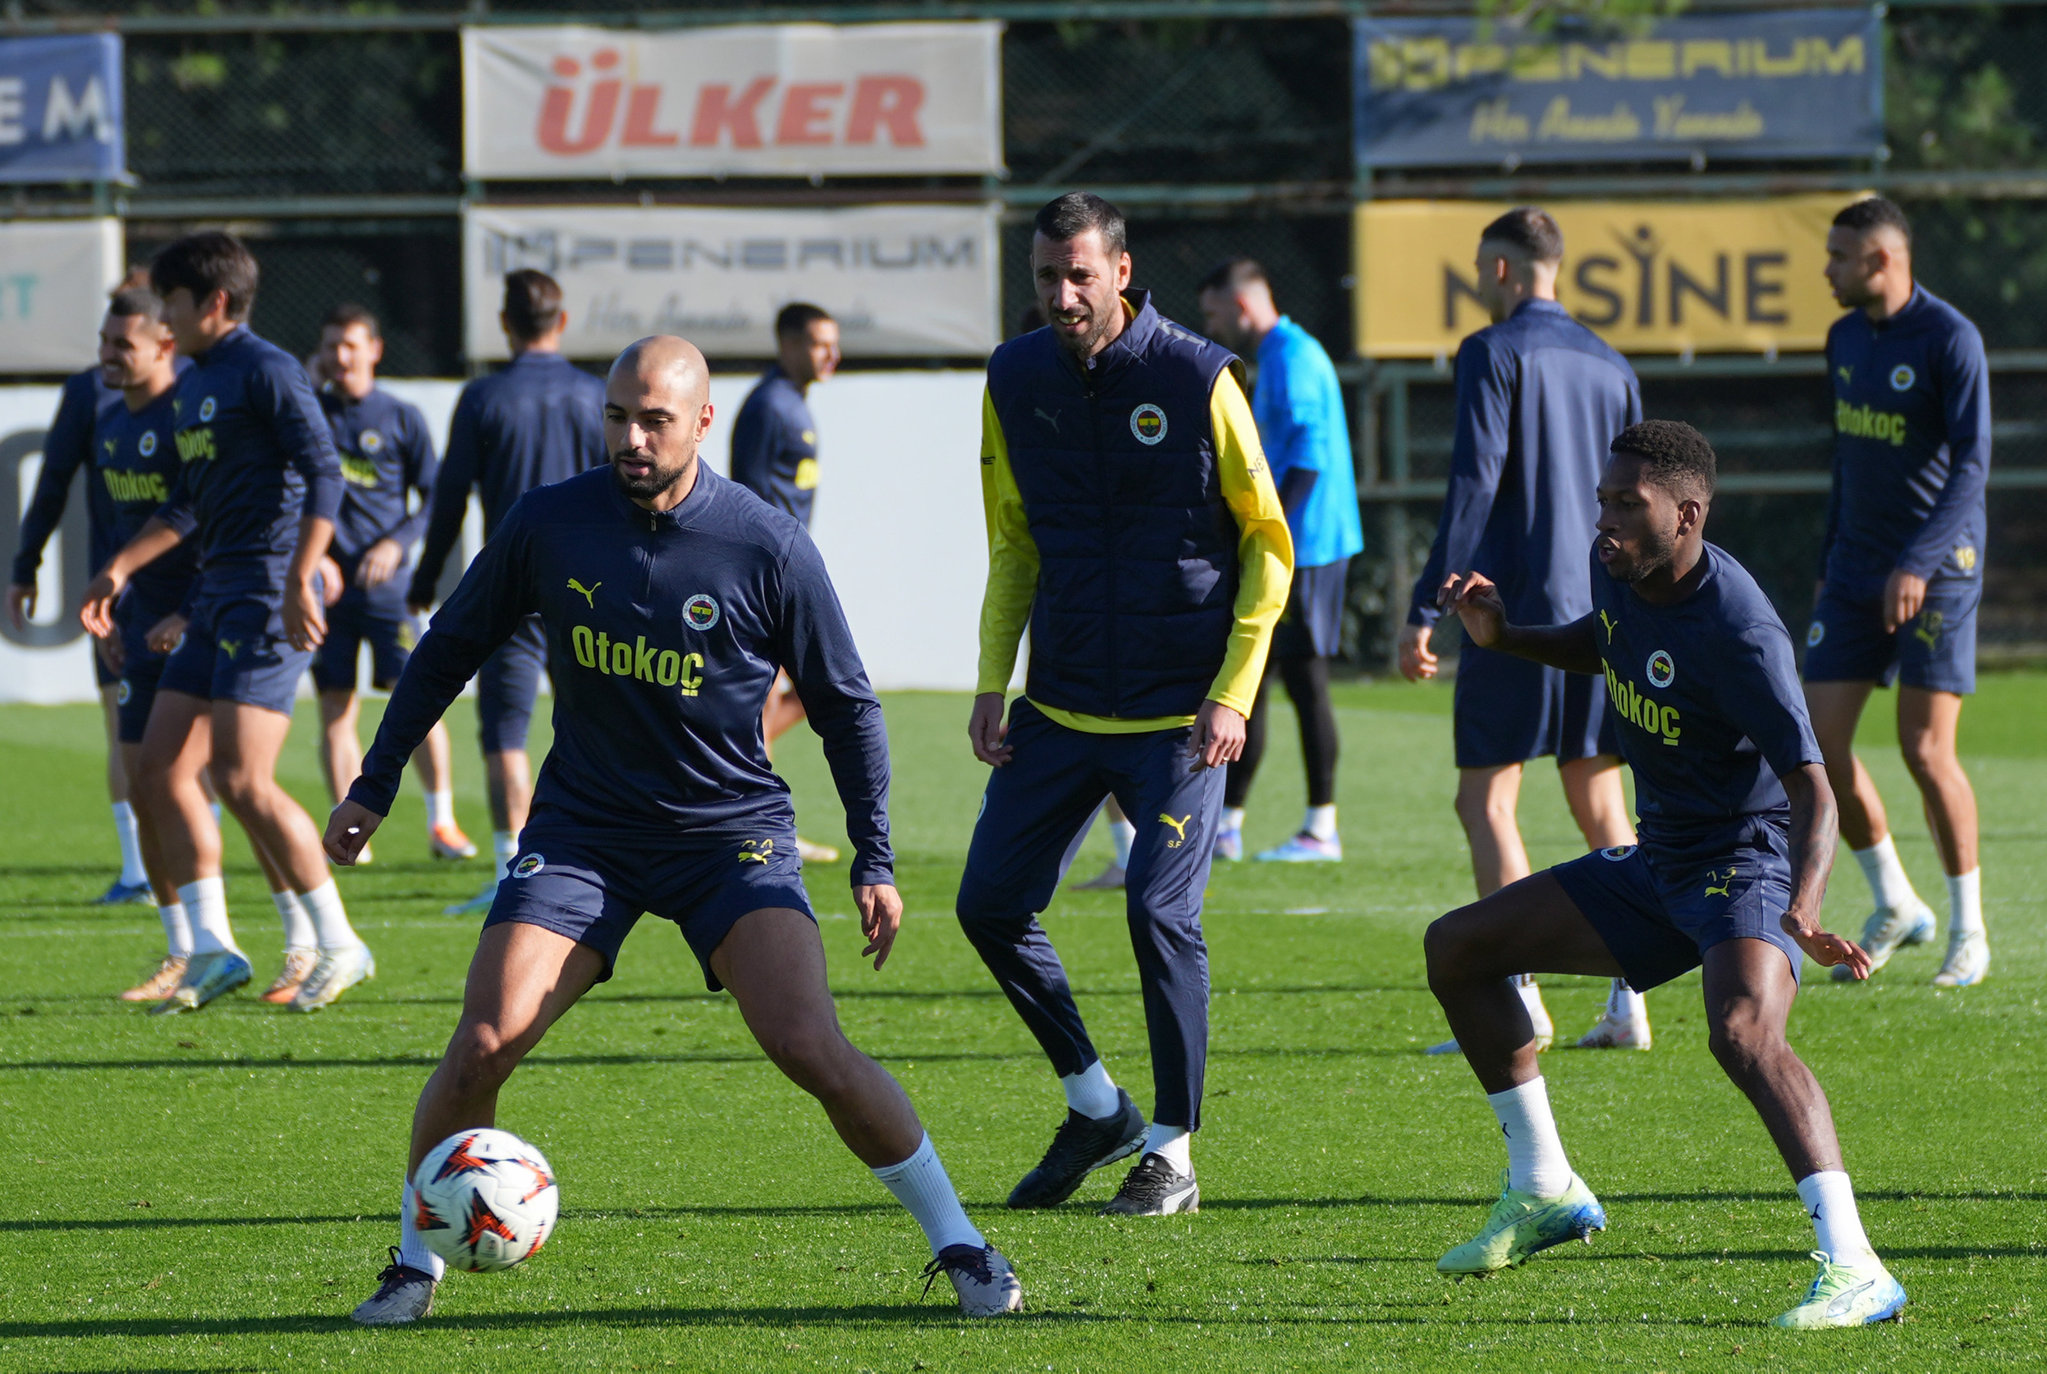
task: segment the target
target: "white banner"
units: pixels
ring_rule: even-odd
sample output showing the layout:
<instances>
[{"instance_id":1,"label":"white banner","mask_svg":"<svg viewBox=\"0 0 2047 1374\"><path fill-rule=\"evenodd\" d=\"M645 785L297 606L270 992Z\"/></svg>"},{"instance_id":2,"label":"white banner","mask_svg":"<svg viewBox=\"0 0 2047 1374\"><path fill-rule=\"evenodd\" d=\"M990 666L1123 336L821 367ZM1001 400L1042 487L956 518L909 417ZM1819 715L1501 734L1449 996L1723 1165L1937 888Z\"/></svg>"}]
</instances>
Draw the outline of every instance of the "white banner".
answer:
<instances>
[{"instance_id":1,"label":"white banner","mask_svg":"<svg viewBox=\"0 0 2047 1374\"><path fill-rule=\"evenodd\" d=\"M462 30L465 171L469 177L548 180L638 177L991 174L1001 173L999 22L759 25L658 32L575 26L495 26Z\"/></svg>"},{"instance_id":2,"label":"white banner","mask_svg":"<svg viewBox=\"0 0 2047 1374\"><path fill-rule=\"evenodd\" d=\"M108 290L123 276L122 222L114 218L76 220L20 221L0 223L0 373L69 373L94 363L95 341Z\"/></svg>"},{"instance_id":3,"label":"white banner","mask_svg":"<svg viewBox=\"0 0 2047 1374\"><path fill-rule=\"evenodd\" d=\"M637 338L656 333L680 333L714 360L773 357L773 318L791 301L814 302L836 317L845 357L926 356L983 357L998 343L997 207L975 206L889 206L823 210L666 208L472 207L465 211L465 350L472 359L503 359L508 349L499 324L503 274L525 267L545 271L562 285L569 320L564 349L578 358L609 359Z\"/></svg>"}]
</instances>

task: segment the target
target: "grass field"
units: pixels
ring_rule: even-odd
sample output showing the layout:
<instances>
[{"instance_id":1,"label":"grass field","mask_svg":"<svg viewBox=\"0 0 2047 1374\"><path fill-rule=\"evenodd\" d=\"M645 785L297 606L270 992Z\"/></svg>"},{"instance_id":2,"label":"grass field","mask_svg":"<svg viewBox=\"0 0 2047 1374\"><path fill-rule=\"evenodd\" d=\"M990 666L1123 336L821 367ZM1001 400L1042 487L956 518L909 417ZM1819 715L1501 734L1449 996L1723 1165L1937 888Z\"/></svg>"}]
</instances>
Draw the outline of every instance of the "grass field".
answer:
<instances>
[{"instance_id":1,"label":"grass field","mask_svg":"<svg viewBox=\"0 0 2047 1374\"><path fill-rule=\"evenodd\" d=\"M411 785L377 844L378 864L340 879L381 975L320 1017L290 1016L241 993L194 1017L150 1019L112 999L161 949L152 913L84 906L112 874L96 715L86 708L0 710L0 1370L697 1368L1046 1371L1129 1369L2039 1369L2047 1304L2047 1023L2040 1006L2047 931L2047 676L1992 676L1965 716L1964 752L1984 804L1986 905L1999 963L1983 988L1936 992L1937 951L1907 951L1869 988L1810 981L1792 1035L1831 1093L1871 1236L1913 1296L1903 1324L1813 1336L1762 1328L1810 1279L1810 1229L1765 1134L1706 1054L1695 975L1650 995L1657 1047L1649 1055L1552 1051L1545 1064L1567 1146L1612 1215L1609 1232L1492 1281L1452 1286L1432 1261L1482 1221L1504 1159L1495 1124L1462 1062L1421 1056L1443 1027L1422 975L1421 929L1470 892L1451 794L1447 689L1342 688L1344 866L1217 871L1208 896L1215 1025L1197 1216L1115 1223L1095 1215L1119 1169L1052 1214L998 1211L1064 1107L1042 1058L959 934L950 907L983 773L964 749L965 698L908 694L887 700L896 757L895 830L909 920L886 972L862 968L841 866L810 873L848 1033L902 1077L978 1219L1018 1266L1030 1305L1021 1320L965 1325L941 1290L918 1302L921 1238L807 1102L758 1057L728 999L707 994L680 938L646 921L608 982L561 1025L504 1093L501 1124L542 1144L563 1180L563 1225L541 1257L504 1276L450 1275L428 1323L368 1333L348 1323L391 1243L409 1109L454 1020L475 923L437 914L480 882L480 867L428 863ZM1119 897L1063 893L1049 919L1111 1071L1149 1106L1146 1042ZM1878 697L1864 754L1900 821L1900 848L1923 894L1946 903ZM1299 815L1301 782L1289 718L1276 724L1249 842L1276 843ZM230 836L230 895L261 982L274 969L280 934L244 845ZM1549 769L1534 768L1522 825L1538 864L1568 858L1577 845ZM807 737L785 757L808 835L840 833L822 760ZM462 822L488 833L466 704L455 724ZM1604 986L1558 978L1546 994L1565 1036L1591 1024ZM304 711L288 757L288 781L310 806L322 795ZM1827 900L1832 928L1858 931L1867 893L1850 863Z\"/></svg>"}]
</instances>

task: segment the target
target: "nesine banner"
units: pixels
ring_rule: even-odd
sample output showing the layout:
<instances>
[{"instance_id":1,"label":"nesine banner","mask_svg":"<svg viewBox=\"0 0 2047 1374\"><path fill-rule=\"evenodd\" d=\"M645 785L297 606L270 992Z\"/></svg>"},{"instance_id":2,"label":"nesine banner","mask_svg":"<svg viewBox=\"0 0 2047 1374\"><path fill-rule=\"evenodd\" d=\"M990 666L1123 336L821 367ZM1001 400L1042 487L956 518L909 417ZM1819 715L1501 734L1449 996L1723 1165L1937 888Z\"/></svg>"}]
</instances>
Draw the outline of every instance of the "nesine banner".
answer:
<instances>
[{"instance_id":1,"label":"nesine banner","mask_svg":"<svg viewBox=\"0 0 2047 1374\"><path fill-rule=\"evenodd\" d=\"M658 32L574 26L466 28L462 32L465 170L471 177L545 179L644 177L985 174L1002 172L998 22L759 25Z\"/></svg>"},{"instance_id":2,"label":"nesine banner","mask_svg":"<svg viewBox=\"0 0 2047 1374\"><path fill-rule=\"evenodd\" d=\"M1565 257L1557 288L1560 302L1615 348L1628 352L1819 350L1840 311L1823 279L1826 235L1834 213L1858 197L1845 193L1731 202L1633 202L1557 203L1546 206L1564 233ZM1358 207L1354 234L1358 353L1374 357L1428 357L1453 355L1463 337L1490 322L1475 290L1475 259L1481 230L1510 206L1477 202L1379 201Z\"/></svg>"},{"instance_id":3,"label":"nesine banner","mask_svg":"<svg viewBox=\"0 0 2047 1374\"><path fill-rule=\"evenodd\" d=\"M126 175L123 123L122 39L114 33L0 39L0 183L115 181Z\"/></svg>"},{"instance_id":4,"label":"nesine banner","mask_svg":"<svg viewBox=\"0 0 2047 1374\"><path fill-rule=\"evenodd\" d=\"M1660 21L1638 35L1618 36L1566 24L1541 34L1505 20L1458 18L1361 19L1355 23L1355 142L1360 167L1462 166L1601 161L1873 157L1883 145L1880 11L1872 8L1688 15Z\"/></svg>"}]
</instances>

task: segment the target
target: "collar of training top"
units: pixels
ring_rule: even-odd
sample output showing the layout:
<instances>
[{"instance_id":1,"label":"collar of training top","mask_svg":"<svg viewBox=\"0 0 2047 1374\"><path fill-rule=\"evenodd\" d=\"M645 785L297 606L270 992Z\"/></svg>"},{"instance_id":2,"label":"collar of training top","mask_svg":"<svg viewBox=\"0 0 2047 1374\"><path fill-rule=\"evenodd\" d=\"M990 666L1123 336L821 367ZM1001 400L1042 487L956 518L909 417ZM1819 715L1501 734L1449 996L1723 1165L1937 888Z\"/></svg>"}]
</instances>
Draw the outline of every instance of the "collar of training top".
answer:
<instances>
[{"instance_id":1,"label":"collar of training top","mask_svg":"<svg viewBox=\"0 0 2047 1374\"><path fill-rule=\"evenodd\" d=\"M713 489L726 481L704 464L700 454L696 479L691 490L679 504L667 511L653 511L638 505L618 485L614 469L607 484L613 508L637 528L656 530L690 528L715 500Z\"/></svg>"},{"instance_id":2,"label":"collar of training top","mask_svg":"<svg viewBox=\"0 0 2047 1374\"><path fill-rule=\"evenodd\" d=\"M1126 324L1121 333L1101 350L1084 361L1083 366L1100 377L1128 365L1140 356L1156 332L1160 318L1152 304L1149 290L1138 289L1122 294L1120 300L1126 312Z\"/></svg>"}]
</instances>

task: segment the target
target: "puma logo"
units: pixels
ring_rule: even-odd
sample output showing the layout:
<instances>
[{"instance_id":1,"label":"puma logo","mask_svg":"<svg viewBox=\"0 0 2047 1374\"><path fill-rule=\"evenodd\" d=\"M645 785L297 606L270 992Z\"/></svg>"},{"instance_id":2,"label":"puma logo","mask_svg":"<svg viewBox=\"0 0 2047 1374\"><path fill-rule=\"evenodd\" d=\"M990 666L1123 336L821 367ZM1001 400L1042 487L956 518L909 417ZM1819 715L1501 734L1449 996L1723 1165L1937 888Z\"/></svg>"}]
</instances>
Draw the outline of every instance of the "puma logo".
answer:
<instances>
[{"instance_id":1,"label":"puma logo","mask_svg":"<svg viewBox=\"0 0 2047 1374\"><path fill-rule=\"evenodd\" d=\"M1710 882L1704 889L1704 896L1720 895L1731 896L1730 889L1731 881L1738 873L1738 869L1731 867L1723 876L1716 870L1709 870L1707 875L1709 879L1719 878L1717 887Z\"/></svg>"},{"instance_id":2,"label":"puma logo","mask_svg":"<svg viewBox=\"0 0 2047 1374\"><path fill-rule=\"evenodd\" d=\"M1053 429L1055 435L1059 433L1060 427L1060 420L1057 415L1049 413L1041 407L1034 410L1035 417L1045 421L1049 427Z\"/></svg>"},{"instance_id":3,"label":"puma logo","mask_svg":"<svg viewBox=\"0 0 2047 1374\"><path fill-rule=\"evenodd\" d=\"M1915 637L1930 647L1936 647L1944 624L1944 612L1929 610L1924 612L1917 618L1918 622L1913 632Z\"/></svg>"},{"instance_id":4,"label":"puma logo","mask_svg":"<svg viewBox=\"0 0 2047 1374\"><path fill-rule=\"evenodd\" d=\"M216 641L219 648L226 653L230 660L234 660L238 654L239 649L244 641L237 641L221 638Z\"/></svg>"},{"instance_id":5,"label":"puma logo","mask_svg":"<svg viewBox=\"0 0 2047 1374\"><path fill-rule=\"evenodd\" d=\"M737 861L744 863L750 861L766 865L769 861L773 851L774 842L771 838L766 840L750 840L742 842Z\"/></svg>"},{"instance_id":6,"label":"puma logo","mask_svg":"<svg viewBox=\"0 0 2047 1374\"><path fill-rule=\"evenodd\" d=\"M1840 366L1836 370L1843 384L1848 385L1852 383L1852 376L1853 366Z\"/></svg>"},{"instance_id":7,"label":"puma logo","mask_svg":"<svg viewBox=\"0 0 2047 1374\"><path fill-rule=\"evenodd\" d=\"M1605 609L1600 609L1599 614L1599 620L1606 631L1607 643L1611 645L1614 632L1618 627L1618 621L1611 619Z\"/></svg>"},{"instance_id":8,"label":"puma logo","mask_svg":"<svg viewBox=\"0 0 2047 1374\"><path fill-rule=\"evenodd\" d=\"M1179 838L1168 842L1167 848L1179 848L1185 843L1185 826L1191 819L1191 813L1176 820L1167 813L1161 812L1158 818L1159 822L1173 829Z\"/></svg>"},{"instance_id":9,"label":"puma logo","mask_svg":"<svg viewBox=\"0 0 2047 1374\"><path fill-rule=\"evenodd\" d=\"M594 592L602 585L601 581L587 588L582 585L578 579L570 578L567 582L567 588L584 596L589 607L594 610Z\"/></svg>"}]
</instances>

